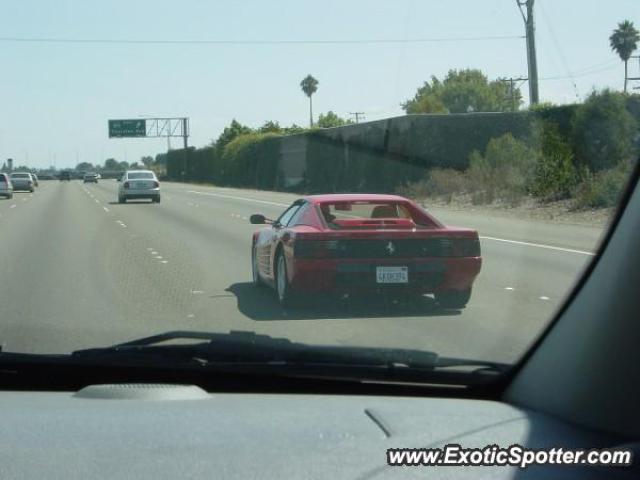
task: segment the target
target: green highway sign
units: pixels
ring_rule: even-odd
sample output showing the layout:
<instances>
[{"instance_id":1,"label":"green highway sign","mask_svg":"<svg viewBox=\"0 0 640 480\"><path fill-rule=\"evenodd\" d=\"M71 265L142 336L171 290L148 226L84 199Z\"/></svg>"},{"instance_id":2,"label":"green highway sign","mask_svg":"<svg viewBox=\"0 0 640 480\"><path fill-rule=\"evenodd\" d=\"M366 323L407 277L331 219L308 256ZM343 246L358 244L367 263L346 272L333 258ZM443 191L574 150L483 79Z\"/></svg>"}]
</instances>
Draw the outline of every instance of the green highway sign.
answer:
<instances>
[{"instance_id":1,"label":"green highway sign","mask_svg":"<svg viewBox=\"0 0 640 480\"><path fill-rule=\"evenodd\" d=\"M108 120L109 137L146 137L146 121L143 119L120 119L118 120Z\"/></svg>"}]
</instances>

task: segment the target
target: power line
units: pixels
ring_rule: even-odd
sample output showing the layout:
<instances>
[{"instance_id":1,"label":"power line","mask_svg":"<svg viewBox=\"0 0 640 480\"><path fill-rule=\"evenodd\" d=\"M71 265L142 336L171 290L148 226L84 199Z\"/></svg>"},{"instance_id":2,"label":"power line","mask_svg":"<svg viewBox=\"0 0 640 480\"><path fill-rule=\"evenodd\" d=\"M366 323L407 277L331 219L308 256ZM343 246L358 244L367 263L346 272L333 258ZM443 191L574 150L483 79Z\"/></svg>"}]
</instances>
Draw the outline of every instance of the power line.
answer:
<instances>
[{"instance_id":1,"label":"power line","mask_svg":"<svg viewBox=\"0 0 640 480\"><path fill-rule=\"evenodd\" d=\"M580 94L577 86L575 82L574 74L572 72L570 68L567 60L565 56L561 45L556 36L555 31L551 22L542 3L540 1L539 5L546 24L559 57L564 66L567 76L570 80L573 88L576 95L576 98L580 99Z\"/></svg>"},{"instance_id":2,"label":"power line","mask_svg":"<svg viewBox=\"0 0 640 480\"><path fill-rule=\"evenodd\" d=\"M294 39L272 40L241 40L219 39L122 39L88 38L42 37L0 37L0 42L26 43L75 44L128 44L151 45L163 44L186 45L307 45L314 44L321 45L344 44L395 44L448 42L509 40L526 38L521 35L504 35L500 36L451 37L417 38L399 39L395 38L379 39L337 39L333 40L323 39Z\"/></svg>"},{"instance_id":3,"label":"power line","mask_svg":"<svg viewBox=\"0 0 640 480\"><path fill-rule=\"evenodd\" d=\"M354 116L355 116L355 123L358 124L360 120L360 118L361 116L364 120L364 116L365 112L349 112L349 115Z\"/></svg>"}]
</instances>

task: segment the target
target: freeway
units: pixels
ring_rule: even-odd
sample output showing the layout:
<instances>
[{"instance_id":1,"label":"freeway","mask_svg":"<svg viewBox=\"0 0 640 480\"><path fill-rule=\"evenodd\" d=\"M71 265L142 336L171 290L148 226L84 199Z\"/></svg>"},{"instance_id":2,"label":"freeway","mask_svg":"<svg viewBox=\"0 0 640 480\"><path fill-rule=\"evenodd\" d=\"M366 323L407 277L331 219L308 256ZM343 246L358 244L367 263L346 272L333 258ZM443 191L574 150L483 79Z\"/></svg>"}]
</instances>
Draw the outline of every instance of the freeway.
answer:
<instances>
[{"instance_id":1,"label":"freeway","mask_svg":"<svg viewBox=\"0 0 640 480\"><path fill-rule=\"evenodd\" d=\"M429 296L417 305L394 304L381 298L343 303L330 298L313 298L307 307L283 311L271 290L251 286L250 239L255 227L247 222L253 212L273 218L296 197L288 194L173 183L162 184L162 203L133 202L123 205L117 204L117 181L106 180L96 183L43 181L34 194L17 192L12 200L0 200L0 341L7 352L62 353L81 348L106 345L176 329L215 331L249 330L304 342L430 349L444 355L511 362L516 360L547 324L593 255L602 231L597 228L475 215L471 212L434 209L432 213L445 223L479 228L484 262L468 307L461 311L438 310Z\"/></svg>"}]
</instances>

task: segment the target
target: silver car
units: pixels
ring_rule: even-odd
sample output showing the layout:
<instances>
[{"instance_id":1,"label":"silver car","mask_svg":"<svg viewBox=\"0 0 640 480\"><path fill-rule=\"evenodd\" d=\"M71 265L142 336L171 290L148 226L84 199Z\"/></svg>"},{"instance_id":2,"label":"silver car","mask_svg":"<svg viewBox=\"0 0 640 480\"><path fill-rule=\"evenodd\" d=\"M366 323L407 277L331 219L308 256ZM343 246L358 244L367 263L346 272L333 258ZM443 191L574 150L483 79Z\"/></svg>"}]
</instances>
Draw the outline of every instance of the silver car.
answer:
<instances>
[{"instance_id":1,"label":"silver car","mask_svg":"<svg viewBox=\"0 0 640 480\"><path fill-rule=\"evenodd\" d=\"M16 191L20 190L25 191L34 192L34 182L32 177L30 173L22 172L15 172L11 174L11 181L13 185L13 190Z\"/></svg>"},{"instance_id":2,"label":"silver car","mask_svg":"<svg viewBox=\"0 0 640 480\"><path fill-rule=\"evenodd\" d=\"M160 184L154 172L149 170L131 170L125 172L120 181L118 192L118 203L124 203L130 199L138 199L142 198L149 199L156 203L160 203Z\"/></svg>"},{"instance_id":3,"label":"silver car","mask_svg":"<svg viewBox=\"0 0 640 480\"><path fill-rule=\"evenodd\" d=\"M13 197L13 187L12 182L8 174L0 173L0 195L9 198L9 199Z\"/></svg>"}]
</instances>

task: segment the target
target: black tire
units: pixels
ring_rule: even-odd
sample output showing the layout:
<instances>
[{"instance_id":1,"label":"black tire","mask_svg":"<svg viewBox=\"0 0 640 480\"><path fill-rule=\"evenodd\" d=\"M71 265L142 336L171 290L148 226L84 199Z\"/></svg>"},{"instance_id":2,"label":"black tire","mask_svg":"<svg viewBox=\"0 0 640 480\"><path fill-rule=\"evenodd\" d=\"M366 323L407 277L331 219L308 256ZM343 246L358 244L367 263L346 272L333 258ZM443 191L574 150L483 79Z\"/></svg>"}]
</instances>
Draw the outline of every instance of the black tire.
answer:
<instances>
[{"instance_id":1,"label":"black tire","mask_svg":"<svg viewBox=\"0 0 640 480\"><path fill-rule=\"evenodd\" d=\"M126 197L120 196L118 198L118 203L122 204L126 203Z\"/></svg>"},{"instance_id":2,"label":"black tire","mask_svg":"<svg viewBox=\"0 0 640 480\"><path fill-rule=\"evenodd\" d=\"M454 290L439 292L434 294L435 299L439 306L446 308L452 308L459 309L464 308L467 304L470 298L471 294L471 288L466 289L458 291Z\"/></svg>"},{"instance_id":3,"label":"black tire","mask_svg":"<svg viewBox=\"0 0 640 480\"><path fill-rule=\"evenodd\" d=\"M161 202L161 198L162 197L158 196L154 198L153 201L155 203L159 203Z\"/></svg>"},{"instance_id":4,"label":"black tire","mask_svg":"<svg viewBox=\"0 0 640 480\"><path fill-rule=\"evenodd\" d=\"M290 307L295 303L295 295L291 290L288 278L286 263L284 254L281 250L276 257L275 266L275 279L276 295L281 306L285 308Z\"/></svg>"},{"instance_id":5,"label":"black tire","mask_svg":"<svg viewBox=\"0 0 640 480\"><path fill-rule=\"evenodd\" d=\"M259 274L258 266L257 261L257 255L256 251L255 246L252 246L252 282L255 287L260 287L265 286Z\"/></svg>"}]
</instances>

